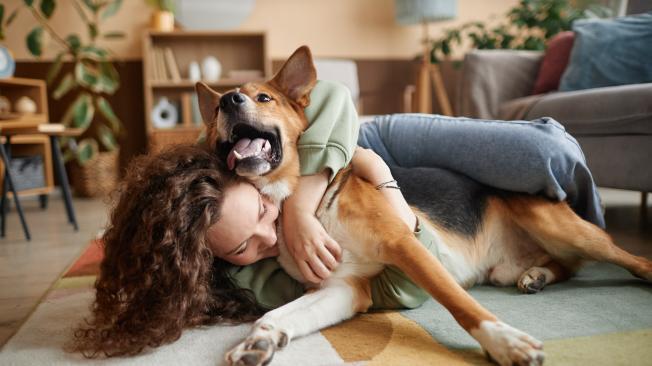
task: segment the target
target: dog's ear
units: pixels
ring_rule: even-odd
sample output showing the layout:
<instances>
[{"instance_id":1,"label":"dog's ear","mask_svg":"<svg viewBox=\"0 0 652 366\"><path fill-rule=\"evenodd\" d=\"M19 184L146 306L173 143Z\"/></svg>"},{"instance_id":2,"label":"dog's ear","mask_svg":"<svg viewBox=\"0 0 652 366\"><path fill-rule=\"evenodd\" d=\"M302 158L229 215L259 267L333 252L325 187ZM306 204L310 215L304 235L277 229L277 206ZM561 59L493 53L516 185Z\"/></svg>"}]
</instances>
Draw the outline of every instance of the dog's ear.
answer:
<instances>
[{"instance_id":1,"label":"dog's ear","mask_svg":"<svg viewBox=\"0 0 652 366\"><path fill-rule=\"evenodd\" d=\"M316 82L317 77L310 49L306 46L301 46L294 52L270 82L273 85L304 108L308 106L309 102L309 95Z\"/></svg>"},{"instance_id":2,"label":"dog's ear","mask_svg":"<svg viewBox=\"0 0 652 366\"><path fill-rule=\"evenodd\" d=\"M195 86L196 92L198 96L198 102L201 115L204 123L208 124L214 121L216 116L216 112L221 96L222 95L212 89L206 84L201 82L197 82Z\"/></svg>"}]
</instances>

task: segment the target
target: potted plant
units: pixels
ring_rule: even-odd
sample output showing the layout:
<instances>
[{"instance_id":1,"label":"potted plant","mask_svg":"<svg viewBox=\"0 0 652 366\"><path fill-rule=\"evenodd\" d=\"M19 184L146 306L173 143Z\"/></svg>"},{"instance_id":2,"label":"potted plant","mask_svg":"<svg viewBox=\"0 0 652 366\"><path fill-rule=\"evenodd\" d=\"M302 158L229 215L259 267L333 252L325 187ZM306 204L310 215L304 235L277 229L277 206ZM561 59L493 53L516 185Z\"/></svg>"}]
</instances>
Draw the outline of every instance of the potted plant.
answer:
<instances>
[{"instance_id":1,"label":"potted plant","mask_svg":"<svg viewBox=\"0 0 652 366\"><path fill-rule=\"evenodd\" d=\"M520 0L518 5L509 10L506 16L507 20L494 26L489 25L483 22L470 22L456 28L447 30L442 38L435 40L432 45L431 54L431 62L435 63L451 54L453 47L462 45L465 37L471 42L472 48L483 49L506 49L537 50L541 51L545 49L546 40L563 31L570 30L573 22L578 19L589 17L606 17L611 16L611 10L606 7L594 4L591 0L580 1L583 5L579 7L572 6L578 1L573 2L568 0Z\"/></svg>"},{"instance_id":2,"label":"potted plant","mask_svg":"<svg viewBox=\"0 0 652 366\"><path fill-rule=\"evenodd\" d=\"M65 126L82 129L83 133L79 137L62 139L65 160L70 162L69 167L75 192L80 195L89 197L103 195L113 189L117 180L117 172L119 147L116 137L121 131L121 123L106 97L114 94L119 87L119 75L110 57L110 52L96 43L98 39L116 39L125 36L122 32L114 31L104 32L101 28L102 22L117 13L123 0L70 0L81 20L85 23L88 33L86 37L73 33L63 37L48 23L57 6L57 0L41 0L38 5L32 0L23 0L23 4L17 8L9 15L7 23L14 19L18 11L25 11L32 15L38 24L26 36L27 47L33 56L40 57L43 51L46 35L60 48L47 75L47 82L56 101L69 94L76 96L68 107L61 121ZM73 71L61 73L64 60L74 63Z\"/></svg>"},{"instance_id":3,"label":"potted plant","mask_svg":"<svg viewBox=\"0 0 652 366\"><path fill-rule=\"evenodd\" d=\"M146 4L147 3L156 10L152 13L150 26L153 30L165 32L170 32L174 30L174 22L175 0L146 0Z\"/></svg>"}]
</instances>

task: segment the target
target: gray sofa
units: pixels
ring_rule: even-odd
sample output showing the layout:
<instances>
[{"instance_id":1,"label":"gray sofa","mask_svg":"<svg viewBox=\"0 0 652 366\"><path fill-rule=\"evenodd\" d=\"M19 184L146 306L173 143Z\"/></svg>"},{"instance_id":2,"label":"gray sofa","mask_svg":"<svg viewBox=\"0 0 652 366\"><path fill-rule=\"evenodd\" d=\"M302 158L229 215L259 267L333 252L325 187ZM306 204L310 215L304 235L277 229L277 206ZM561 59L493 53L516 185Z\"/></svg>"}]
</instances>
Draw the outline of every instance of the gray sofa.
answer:
<instances>
[{"instance_id":1,"label":"gray sofa","mask_svg":"<svg viewBox=\"0 0 652 366\"><path fill-rule=\"evenodd\" d=\"M523 119L528 120L549 116L559 121L579 142L583 149L589 166L598 186L646 192L652 192L652 83L599 88L568 92L556 92L540 95L529 96L533 88L543 54L538 52L505 50L478 50L470 53L465 57L457 98L457 115L488 119Z\"/></svg>"}]
</instances>

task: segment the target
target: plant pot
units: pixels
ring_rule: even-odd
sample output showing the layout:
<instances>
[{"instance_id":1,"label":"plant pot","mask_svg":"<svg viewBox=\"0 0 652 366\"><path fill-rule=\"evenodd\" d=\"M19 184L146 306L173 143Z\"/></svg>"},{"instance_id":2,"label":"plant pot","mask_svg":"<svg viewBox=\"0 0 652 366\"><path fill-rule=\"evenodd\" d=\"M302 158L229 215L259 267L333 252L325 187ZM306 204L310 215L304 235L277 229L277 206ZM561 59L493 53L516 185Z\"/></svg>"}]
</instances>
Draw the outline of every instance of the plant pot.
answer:
<instances>
[{"instance_id":1,"label":"plant pot","mask_svg":"<svg viewBox=\"0 0 652 366\"><path fill-rule=\"evenodd\" d=\"M169 11L157 11L152 13L150 26L153 30L157 31L166 32L170 32L174 30L174 14Z\"/></svg>"},{"instance_id":2,"label":"plant pot","mask_svg":"<svg viewBox=\"0 0 652 366\"><path fill-rule=\"evenodd\" d=\"M76 161L69 164L70 173L72 185L74 188L75 195L82 197L101 197L106 196L115 189L117 184L118 172L118 164L119 150L108 152L100 152L94 159L83 166L79 165Z\"/></svg>"}]
</instances>

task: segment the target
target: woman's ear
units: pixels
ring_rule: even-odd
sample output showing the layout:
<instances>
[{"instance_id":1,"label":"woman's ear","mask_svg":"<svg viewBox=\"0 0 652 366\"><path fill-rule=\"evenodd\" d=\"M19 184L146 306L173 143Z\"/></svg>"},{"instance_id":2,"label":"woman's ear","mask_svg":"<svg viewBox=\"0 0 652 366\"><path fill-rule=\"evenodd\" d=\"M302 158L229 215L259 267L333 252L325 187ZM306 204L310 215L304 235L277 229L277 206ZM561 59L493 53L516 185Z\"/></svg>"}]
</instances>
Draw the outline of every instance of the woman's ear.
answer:
<instances>
[{"instance_id":1,"label":"woman's ear","mask_svg":"<svg viewBox=\"0 0 652 366\"><path fill-rule=\"evenodd\" d=\"M306 46L301 46L296 50L284 64L280 70L273 78L270 82L273 85L280 91L303 107L307 107L309 103L309 94L316 83L317 77L310 49Z\"/></svg>"},{"instance_id":2,"label":"woman's ear","mask_svg":"<svg viewBox=\"0 0 652 366\"><path fill-rule=\"evenodd\" d=\"M213 90L209 86L202 82L197 82L195 86L196 92L198 96L198 102L201 115L203 120L205 124L213 123L217 115L216 112L220 102L221 94Z\"/></svg>"}]
</instances>

